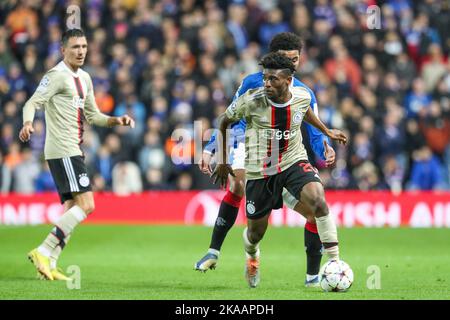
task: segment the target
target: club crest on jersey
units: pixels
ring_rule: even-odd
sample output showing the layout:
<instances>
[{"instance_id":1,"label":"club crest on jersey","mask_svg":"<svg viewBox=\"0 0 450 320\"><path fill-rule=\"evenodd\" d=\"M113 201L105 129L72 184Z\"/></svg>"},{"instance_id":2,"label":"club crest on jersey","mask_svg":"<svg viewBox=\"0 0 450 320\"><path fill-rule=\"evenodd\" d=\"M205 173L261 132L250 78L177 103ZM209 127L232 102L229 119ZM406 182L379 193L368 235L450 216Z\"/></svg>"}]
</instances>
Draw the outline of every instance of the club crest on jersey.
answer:
<instances>
[{"instance_id":1,"label":"club crest on jersey","mask_svg":"<svg viewBox=\"0 0 450 320\"><path fill-rule=\"evenodd\" d=\"M79 175L79 183L82 187L86 187L89 186L90 180L86 173L84 173Z\"/></svg>"},{"instance_id":2,"label":"club crest on jersey","mask_svg":"<svg viewBox=\"0 0 450 320\"><path fill-rule=\"evenodd\" d=\"M301 123L303 116L301 112L296 112L293 117L293 121L296 125L297 124Z\"/></svg>"},{"instance_id":3,"label":"club crest on jersey","mask_svg":"<svg viewBox=\"0 0 450 320\"><path fill-rule=\"evenodd\" d=\"M50 79L49 77L45 75L41 80L37 89L35 90L41 92L45 92L47 89L50 83Z\"/></svg>"},{"instance_id":4,"label":"club crest on jersey","mask_svg":"<svg viewBox=\"0 0 450 320\"><path fill-rule=\"evenodd\" d=\"M230 111L233 113L237 112L236 111L236 101L233 101L229 107Z\"/></svg>"},{"instance_id":5,"label":"club crest on jersey","mask_svg":"<svg viewBox=\"0 0 450 320\"><path fill-rule=\"evenodd\" d=\"M251 215L255 213L256 209L254 203L254 202L249 200L248 202L247 200L247 203L246 208L249 215Z\"/></svg>"},{"instance_id":6,"label":"club crest on jersey","mask_svg":"<svg viewBox=\"0 0 450 320\"><path fill-rule=\"evenodd\" d=\"M78 109L79 108L83 109L84 107L84 103L85 99L78 96L74 96L73 98L73 102L72 102L74 107Z\"/></svg>"}]
</instances>

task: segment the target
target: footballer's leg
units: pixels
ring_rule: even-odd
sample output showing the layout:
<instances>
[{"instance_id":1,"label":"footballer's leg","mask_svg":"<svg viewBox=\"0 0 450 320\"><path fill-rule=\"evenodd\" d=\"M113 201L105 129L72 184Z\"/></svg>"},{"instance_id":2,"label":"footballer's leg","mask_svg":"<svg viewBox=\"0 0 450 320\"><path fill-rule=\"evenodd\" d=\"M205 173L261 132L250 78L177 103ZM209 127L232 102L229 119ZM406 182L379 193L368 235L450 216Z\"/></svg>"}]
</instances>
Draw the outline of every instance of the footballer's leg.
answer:
<instances>
[{"instance_id":1,"label":"footballer's leg","mask_svg":"<svg viewBox=\"0 0 450 320\"><path fill-rule=\"evenodd\" d=\"M330 260L339 260L339 253L337 229L333 219L329 213L329 210L325 200L324 190L322 184L318 182L310 182L304 185L300 193L300 201L314 213L318 232L320 239L323 243L324 251L328 256Z\"/></svg>"},{"instance_id":2,"label":"footballer's leg","mask_svg":"<svg viewBox=\"0 0 450 320\"><path fill-rule=\"evenodd\" d=\"M209 248L205 256L195 264L195 270L205 272L209 269L215 269L219 256L222 245L229 231L234 224L236 220L242 198L243 198L245 185L245 171L244 167L245 155L245 143L239 143L237 148L232 149L232 166L235 177L229 176L229 189L227 192L220 205L218 216L215 222Z\"/></svg>"},{"instance_id":3,"label":"footballer's leg","mask_svg":"<svg viewBox=\"0 0 450 320\"><path fill-rule=\"evenodd\" d=\"M62 251L68 243L70 238L70 235L67 237L62 241L52 250L50 258L51 260L51 268L56 270L57 266L57 262ZM71 199L64 202L64 213L65 213L70 210L74 205L75 207L75 200Z\"/></svg>"},{"instance_id":4,"label":"footballer's leg","mask_svg":"<svg viewBox=\"0 0 450 320\"><path fill-rule=\"evenodd\" d=\"M71 234L62 241L51 251L50 260L50 269L53 276L54 280L71 280L66 276L64 275L61 269L57 267L57 262L62 251L65 247L69 241ZM64 214L69 210L75 205L75 201L72 199L70 199L65 201L63 205L64 207ZM38 273L38 278L42 280L46 280L47 278Z\"/></svg>"},{"instance_id":5,"label":"footballer's leg","mask_svg":"<svg viewBox=\"0 0 450 320\"><path fill-rule=\"evenodd\" d=\"M259 284L260 280L260 274L259 270L260 260L260 253L259 244L263 237L267 229L269 216L269 213L261 218L255 219L248 219L247 229L245 227L243 234L244 246L246 257L245 277L250 287L255 288Z\"/></svg>"},{"instance_id":6,"label":"footballer's leg","mask_svg":"<svg viewBox=\"0 0 450 320\"><path fill-rule=\"evenodd\" d=\"M31 251L28 256L35 266L39 273L43 275L46 279L53 280L56 278L52 275L51 255L58 246L62 249L75 228L80 223L94 210L94 200L86 170L82 157L77 156L68 158L49 160L49 166L60 196L62 202L67 210L59 219L52 230L41 245L37 248ZM53 270L57 270L56 265ZM81 178L76 179L77 176ZM56 250L56 254L59 255Z\"/></svg>"},{"instance_id":7,"label":"footballer's leg","mask_svg":"<svg viewBox=\"0 0 450 320\"><path fill-rule=\"evenodd\" d=\"M82 209L86 217L94 211L95 206L93 194L90 190L89 192L74 194L73 197L74 197L73 206L69 210L74 206L77 206ZM57 261L60 254L67 244L73 232L70 232L60 243L60 244L52 254L51 259L54 254ZM54 267L51 271L53 276L55 280L70 280L70 278L65 275L61 269L56 267L56 262Z\"/></svg>"},{"instance_id":8,"label":"footballer's leg","mask_svg":"<svg viewBox=\"0 0 450 320\"><path fill-rule=\"evenodd\" d=\"M282 207L282 189L279 190L275 187L276 177L272 177L268 179L247 180L246 187L246 206L247 228L246 227L243 234L244 248L246 257L245 276L249 286L253 288L259 284L260 280L260 273L259 269L260 261L260 251L259 244L263 237L267 229L269 217L272 209Z\"/></svg>"},{"instance_id":9,"label":"footballer's leg","mask_svg":"<svg viewBox=\"0 0 450 320\"><path fill-rule=\"evenodd\" d=\"M57 222L52 230L41 245L36 249L31 252L36 251L46 259L39 259L45 261L45 267L39 262L33 261L33 262L38 270L46 279L53 280L52 269L56 270L56 264L52 265L51 260L52 252L55 250L60 250L56 247L64 248L65 244L65 240L69 237L76 226L86 218L86 212L77 205L75 205L65 212Z\"/></svg>"},{"instance_id":10,"label":"footballer's leg","mask_svg":"<svg viewBox=\"0 0 450 320\"><path fill-rule=\"evenodd\" d=\"M222 245L229 231L234 224L236 220L244 191L245 179L245 169L238 169L233 171L236 177L229 176L229 181L230 183L229 188L220 205L218 216L215 222L208 251L204 257L195 264L195 270L206 272L209 269L215 269Z\"/></svg>"},{"instance_id":11,"label":"footballer's leg","mask_svg":"<svg viewBox=\"0 0 450 320\"><path fill-rule=\"evenodd\" d=\"M51 273L51 277L45 274L46 278L52 280L70 280L56 266L56 261L52 264L52 253L54 257L58 257L71 235L77 225L86 219L87 215L93 211L94 207L94 200L92 192L88 192L84 193L73 193L73 199L74 205L62 215L48 236L37 250L43 255L49 259L49 273Z\"/></svg>"},{"instance_id":12,"label":"footballer's leg","mask_svg":"<svg viewBox=\"0 0 450 320\"><path fill-rule=\"evenodd\" d=\"M323 246L318 233L316 222L314 217L314 213L305 206L299 201L294 209L298 212L304 212L307 219L304 229L304 242L307 259L307 266L305 284L306 287L319 287L319 273L321 262Z\"/></svg>"},{"instance_id":13,"label":"footballer's leg","mask_svg":"<svg viewBox=\"0 0 450 320\"><path fill-rule=\"evenodd\" d=\"M51 272L54 278L54 280L59 280L68 281L71 279L65 275L62 269L57 266L58 260L61 254L63 249L65 249L72 235L70 233L69 235L65 237L63 241L62 241L55 247L51 253L50 260L50 264ZM75 207L75 200L71 199L64 202L64 212L66 212L70 210L74 205Z\"/></svg>"},{"instance_id":14,"label":"footballer's leg","mask_svg":"<svg viewBox=\"0 0 450 320\"><path fill-rule=\"evenodd\" d=\"M322 245L317 230L314 214L310 209L299 201L285 189L283 191L283 201L285 205L299 213L307 219L304 230L304 241L307 260L307 264L305 284L306 287L315 287L319 286L319 279L318 275L320 268L322 253Z\"/></svg>"}]
</instances>

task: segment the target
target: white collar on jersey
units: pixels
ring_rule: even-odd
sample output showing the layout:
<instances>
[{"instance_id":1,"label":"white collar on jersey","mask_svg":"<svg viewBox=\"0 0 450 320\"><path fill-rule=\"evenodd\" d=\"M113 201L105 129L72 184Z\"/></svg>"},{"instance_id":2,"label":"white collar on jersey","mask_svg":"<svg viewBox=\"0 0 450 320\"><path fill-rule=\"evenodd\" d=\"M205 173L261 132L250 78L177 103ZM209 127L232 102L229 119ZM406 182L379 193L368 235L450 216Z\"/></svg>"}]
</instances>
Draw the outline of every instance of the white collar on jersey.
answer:
<instances>
[{"instance_id":1,"label":"white collar on jersey","mask_svg":"<svg viewBox=\"0 0 450 320\"><path fill-rule=\"evenodd\" d=\"M73 72L65 63L66 62L62 61L58 64L60 65L64 68L71 73L71 75L75 77L79 77L80 73L79 75L79 70L78 68L77 72Z\"/></svg>"},{"instance_id":2,"label":"white collar on jersey","mask_svg":"<svg viewBox=\"0 0 450 320\"><path fill-rule=\"evenodd\" d=\"M277 108L284 108L291 104L293 99L294 99L294 94L292 92L291 88L293 88L293 79L289 88L289 90L291 94L291 99L285 103L281 104L276 103L271 100L267 97L268 100L271 104L272 105Z\"/></svg>"}]
</instances>

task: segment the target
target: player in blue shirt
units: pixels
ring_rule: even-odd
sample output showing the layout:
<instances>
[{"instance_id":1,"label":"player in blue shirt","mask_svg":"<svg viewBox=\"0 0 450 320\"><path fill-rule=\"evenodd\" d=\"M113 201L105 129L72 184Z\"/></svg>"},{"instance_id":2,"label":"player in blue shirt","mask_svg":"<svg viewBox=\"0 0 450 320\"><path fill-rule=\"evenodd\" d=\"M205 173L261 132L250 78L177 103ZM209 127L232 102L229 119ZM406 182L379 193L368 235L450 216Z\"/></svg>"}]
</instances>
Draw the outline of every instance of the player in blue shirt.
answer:
<instances>
[{"instance_id":1,"label":"player in blue shirt","mask_svg":"<svg viewBox=\"0 0 450 320\"><path fill-rule=\"evenodd\" d=\"M210 247L206 255L195 264L195 270L206 272L209 269L215 269L222 244L230 228L234 225L245 189L245 134L246 124L244 119L231 126L232 132L230 139L230 161L235 177L229 176L229 189L222 201L213 231ZM283 195L284 203L290 208L302 214L307 219L304 238L307 257L307 273L305 283L307 287L319 286L318 276L322 253L322 246L317 230L313 213L308 210L285 189ZM299 67L302 44L301 38L293 33L285 32L276 35L272 40L269 47L271 52L281 52L291 59L297 70ZM335 160L335 153L328 140L320 131L307 123L303 123L306 127L312 149L321 159L325 160L327 166L333 165ZM255 89L264 85L262 71L245 77L234 97L233 102L250 89ZM214 134L204 150L199 166L202 172L206 174L211 174L210 162L217 148L216 136ZM318 116L317 102L313 91L295 77L291 85L305 87L311 93L311 107Z\"/></svg>"}]
</instances>

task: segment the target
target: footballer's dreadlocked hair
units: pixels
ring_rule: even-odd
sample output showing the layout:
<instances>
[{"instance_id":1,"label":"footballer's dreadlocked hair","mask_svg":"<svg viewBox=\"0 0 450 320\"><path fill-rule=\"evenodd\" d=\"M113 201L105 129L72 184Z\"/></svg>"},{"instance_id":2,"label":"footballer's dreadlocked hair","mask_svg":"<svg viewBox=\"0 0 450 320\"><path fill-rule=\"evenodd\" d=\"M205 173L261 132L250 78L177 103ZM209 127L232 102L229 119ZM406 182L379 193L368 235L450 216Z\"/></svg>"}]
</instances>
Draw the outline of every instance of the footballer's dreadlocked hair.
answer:
<instances>
[{"instance_id":1,"label":"footballer's dreadlocked hair","mask_svg":"<svg viewBox=\"0 0 450 320\"><path fill-rule=\"evenodd\" d=\"M295 71L295 67L291 60L289 58L282 54L277 52L272 52L270 53L265 55L261 60L259 64L265 69L274 69L278 70L281 69L286 70L289 74L293 74Z\"/></svg>"},{"instance_id":2,"label":"footballer's dreadlocked hair","mask_svg":"<svg viewBox=\"0 0 450 320\"><path fill-rule=\"evenodd\" d=\"M269 45L270 52L277 52L280 50L298 50L300 54L303 47L303 45L301 37L291 32L283 32L274 36L271 41Z\"/></svg>"},{"instance_id":3,"label":"footballer's dreadlocked hair","mask_svg":"<svg viewBox=\"0 0 450 320\"><path fill-rule=\"evenodd\" d=\"M69 29L67 30L63 33L61 42L63 46L66 46L68 42L69 39L73 37L85 37L85 33L80 29L76 29Z\"/></svg>"}]
</instances>

